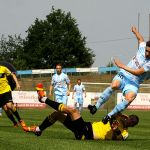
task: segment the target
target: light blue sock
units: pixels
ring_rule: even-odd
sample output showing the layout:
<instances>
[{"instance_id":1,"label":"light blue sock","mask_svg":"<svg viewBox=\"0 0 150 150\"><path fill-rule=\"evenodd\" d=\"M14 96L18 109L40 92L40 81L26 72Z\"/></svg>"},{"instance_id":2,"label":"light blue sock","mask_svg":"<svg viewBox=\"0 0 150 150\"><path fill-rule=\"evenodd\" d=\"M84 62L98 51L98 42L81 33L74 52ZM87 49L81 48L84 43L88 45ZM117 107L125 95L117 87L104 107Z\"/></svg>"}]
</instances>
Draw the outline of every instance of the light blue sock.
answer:
<instances>
[{"instance_id":1,"label":"light blue sock","mask_svg":"<svg viewBox=\"0 0 150 150\"><path fill-rule=\"evenodd\" d=\"M114 109L107 115L110 116L110 117L117 114L118 113L122 111L126 108L128 108L126 107L130 104L129 103L126 99L123 99L120 103L116 105Z\"/></svg>"},{"instance_id":2,"label":"light blue sock","mask_svg":"<svg viewBox=\"0 0 150 150\"><path fill-rule=\"evenodd\" d=\"M0 113L2 113L2 108L0 106Z\"/></svg>"},{"instance_id":3,"label":"light blue sock","mask_svg":"<svg viewBox=\"0 0 150 150\"><path fill-rule=\"evenodd\" d=\"M83 105L84 104L79 104L79 112L81 113Z\"/></svg>"},{"instance_id":4,"label":"light blue sock","mask_svg":"<svg viewBox=\"0 0 150 150\"><path fill-rule=\"evenodd\" d=\"M107 87L102 94L98 100L95 106L96 106L97 109L101 107L100 106L106 102L112 94L114 90L110 87Z\"/></svg>"}]
</instances>

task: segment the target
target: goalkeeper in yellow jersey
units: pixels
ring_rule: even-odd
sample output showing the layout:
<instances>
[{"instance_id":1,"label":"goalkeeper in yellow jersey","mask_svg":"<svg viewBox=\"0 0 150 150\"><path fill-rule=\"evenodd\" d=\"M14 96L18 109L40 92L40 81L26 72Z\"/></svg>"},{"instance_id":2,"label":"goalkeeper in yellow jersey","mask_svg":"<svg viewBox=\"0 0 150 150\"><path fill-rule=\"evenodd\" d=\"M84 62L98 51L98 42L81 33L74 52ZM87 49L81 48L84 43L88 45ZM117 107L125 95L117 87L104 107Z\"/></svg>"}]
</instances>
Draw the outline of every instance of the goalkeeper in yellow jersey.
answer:
<instances>
[{"instance_id":1,"label":"goalkeeper in yellow jersey","mask_svg":"<svg viewBox=\"0 0 150 150\"><path fill-rule=\"evenodd\" d=\"M139 120L138 116L134 115L124 116L126 115L119 114L111 118L111 120L106 124L105 125L102 121L96 122L90 123L92 122L85 122L81 116L78 110L74 108L71 108L61 103L56 102L51 100L44 96L43 95L42 91L37 91L39 96L39 101L43 103L45 103L56 110L58 110L51 114L47 117L45 119L39 126L24 127L25 132L33 132L38 136L40 136L44 130L52 125L57 121L59 121L65 125L63 126L65 126L73 132L77 140L85 139L90 140L125 140L128 136L128 127L132 127L138 124ZM68 115L64 115L65 112Z\"/></svg>"}]
</instances>

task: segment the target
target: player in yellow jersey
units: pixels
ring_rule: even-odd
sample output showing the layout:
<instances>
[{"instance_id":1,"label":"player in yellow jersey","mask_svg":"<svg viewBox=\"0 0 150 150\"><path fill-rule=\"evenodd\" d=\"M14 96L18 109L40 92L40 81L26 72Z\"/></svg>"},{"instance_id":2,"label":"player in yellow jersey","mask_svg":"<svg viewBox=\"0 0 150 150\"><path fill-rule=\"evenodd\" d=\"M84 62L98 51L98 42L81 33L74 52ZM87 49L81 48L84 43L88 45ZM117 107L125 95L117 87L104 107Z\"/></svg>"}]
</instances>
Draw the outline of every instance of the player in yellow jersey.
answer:
<instances>
[{"instance_id":1,"label":"player in yellow jersey","mask_svg":"<svg viewBox=\"0 0 150 150\"><path fill-rule=\"evenodd\" d=\"M41 91L37 91L39 96L39 101L43 103L45 103L58 111L56 111L51 114L47 117L45 119L42 123L38 126L25 127L24 130L28 132L33 132L38 136L40 136L43 131L48 127L49 127L54 124L57 120L61 122L62 123L75 134L76 139L99 140L125 140L128 136L128 127L132 127L138 124L139 120L138 116L134 115L124 116L126 115L119 114L111 118L111 120L106 124L105 125L102 121L96 122L90 123L92 122L85 122L82 118L79 111L77 109L69 107L63 104L56 102L53 101L44 96L43 98L43 95ZM64 115L65 112L68 115Z\"/></svg>"},{"instance_id":2,"label":"player in yellow jersey","mask_svg":"<svg viewBox=\"0 0 150 150\"><path fill-rule=\"evenodd\" d=\"M14 124L15 127L19 125L18 124L13 116L14 115L17 119L21 125L22 127L26 126L24 122L20 117L17 111L15 106L14 105L12 100L12 96L11 92L12 90L8 80L9 80L10 75L14 80L14 81L16 84L16 88L19 89L20 89L20 86L18 82L17 78L14 73L12 73L9 69L4 66L0 65L0 107L3 107L4 111L5 110L8 117Z\"/></svg>"}]
</instances>

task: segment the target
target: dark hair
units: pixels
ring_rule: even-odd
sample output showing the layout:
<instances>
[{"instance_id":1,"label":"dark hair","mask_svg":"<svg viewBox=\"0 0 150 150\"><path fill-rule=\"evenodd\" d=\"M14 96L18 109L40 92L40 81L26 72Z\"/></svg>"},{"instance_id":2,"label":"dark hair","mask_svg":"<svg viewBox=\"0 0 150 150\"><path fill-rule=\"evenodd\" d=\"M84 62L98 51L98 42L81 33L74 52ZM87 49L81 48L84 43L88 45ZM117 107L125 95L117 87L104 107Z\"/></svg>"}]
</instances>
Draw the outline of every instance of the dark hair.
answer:
<instances>
[{"instance_id":1,"label":"dark hair","mask_svg":"<svg viewBox=\"0 0 150 150\"><path fill-rule=\"evenodd\" d=\"M6 61L0 61L0 65L3 66L4 66L9 69L12 73L16 74L17 72L16 68L10 63Z\"/></svg>"},{"instance_id":2,"label":"dark hair","mask_svg":"<svg viewBox=\"0 0 150 150\"><path fill-rule=\"evenodd\" d=\"M57 66L55 67L60 66L61 66L62 69L62 64L59 63L55 65Z\"/></svg>"},{"instance_id":3,"label":"dark hair","mask_svg":"<svg viewBox=\"0 0 150 150\"><path fill-rule=\"evenodd\" d=\"M133 126L137 125L139 121L139 117L136 115L129 115L129 117L132 121L133 125L131 126Z\"/></svg>"},{"instance_id":4,"label":"dark hair","mask_svg":"<svg viewBox=\"0 0 150 150\"><path fill-rule=\"evenodd\" d=\"M81 81L82 80L78 78L77 81Z\"/></svg>"},{"instance_id":5,"label":"dark hair","mask_svg":"<svg viewBox=\"0 0 150 150\"><path fill-rule=\"evenodd\" d=\"M146 44L147 47L150 47L150 41L147 41Z\"/></svg>"}]
</instances>

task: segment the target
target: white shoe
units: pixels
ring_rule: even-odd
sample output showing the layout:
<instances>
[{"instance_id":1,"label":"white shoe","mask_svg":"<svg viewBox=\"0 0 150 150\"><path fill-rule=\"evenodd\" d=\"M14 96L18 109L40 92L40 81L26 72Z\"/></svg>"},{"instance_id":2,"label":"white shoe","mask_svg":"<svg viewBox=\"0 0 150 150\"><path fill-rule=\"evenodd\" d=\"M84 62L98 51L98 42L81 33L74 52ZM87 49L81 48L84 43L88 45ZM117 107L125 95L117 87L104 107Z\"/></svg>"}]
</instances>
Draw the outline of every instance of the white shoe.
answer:
<instances>
[{"instance_id":1,"label":"white shoe","mask_svg":"<svg viewBox=\"0 0 150 150\"><path fill-rule=\"evenodd\" d=\"M2 113L0 113L0 116L2 116Z\"/></svg>"}]
</instances>

